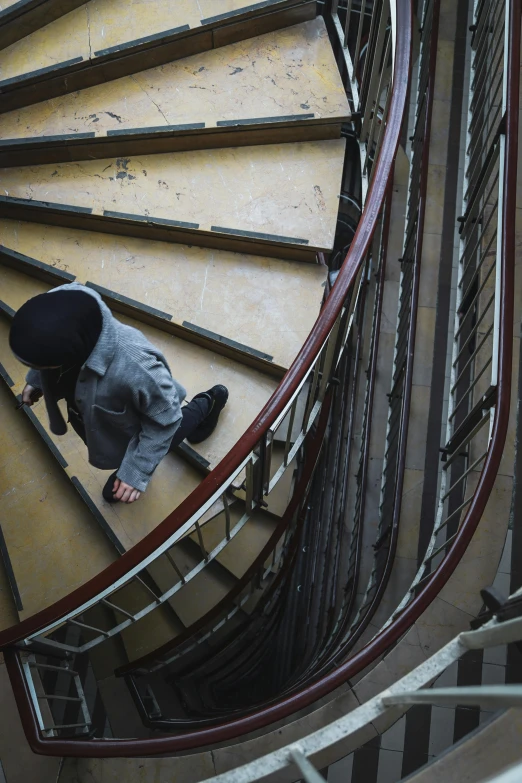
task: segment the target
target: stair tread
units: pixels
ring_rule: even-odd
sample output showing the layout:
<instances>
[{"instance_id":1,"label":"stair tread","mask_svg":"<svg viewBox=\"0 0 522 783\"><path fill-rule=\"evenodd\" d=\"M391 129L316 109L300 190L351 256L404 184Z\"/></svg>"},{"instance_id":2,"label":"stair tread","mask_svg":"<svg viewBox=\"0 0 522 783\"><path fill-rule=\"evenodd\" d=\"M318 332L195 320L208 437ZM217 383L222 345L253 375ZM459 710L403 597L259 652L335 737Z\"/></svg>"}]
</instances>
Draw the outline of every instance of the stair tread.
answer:
<instances>
[{"instance_id":1,"label":"stair tread","mask_svg":"<svg viewBox=\"0 0 522 783\"><path fill-rule=\"evenodd\" d=\"M196 393L210 387L219 381L224 383L230 388L231 398L221 417L219 426L213 436L197 446L198 452L214 466L226 454L253 419L276 387L276 381L228 359L142 324L120 317L122 321L138 328L165 353L174 374L187 389L189 399ZM51 437L69 464L68 472L78 477L114 532L126 548L135 544L160 523L201 481L200 475L177 456L169 453L160 464L148 488L138 503L108 505L101 497L101 490L110 472L97 470L88 464L86 449L74 432L70 429L62 438ZM0 286L4 301L16 311L29 297L50 289L49 285L6 267L0 267ZM20 392L24 384L25 368L13 358L7 344L8 324L1 318L0 358L15 382L15 391ZM34 407L34 412L46 429L48 425L44 404L40 403Z\"/></svg>"},{"instance_id":2,"label":"stair tread","mask_svg":"<svg viewBox=\"0 0 522 783\"><path fill-rule=\"evenodd\" d=\"M173 608L185 627L188 627L213 608L220 600L226 596L235 583L234 577L214 567L211 563L184 585L169 599L169 603ZM151 566L150 571L156 583L161 589L166 590L173 586L178 580L177 576L172 567L164 557L154 562ZM195 567L201 560L197 558L188 558L174 548L172 553L177 564L185 574L188 570L187 563L191 563L190 567ZM158 649L161 644L157 644L151 649Z\"/></svg>"},{"instance_id":3,"label":"stair tread","mask_svg":"<svg viewBox=\"0 0 522 783\"><path fill-rule=\"evenodd\" d=\"M206 130L222 122L244 119L289 116L342 121L349 117L349 107L322 17L315 20L195 55L128 76L4 114L0 130L0 139L25 139L43 136L85 133L106 137L107 132L143 128L155 129L204 122Z\"/></svg>"},{"instance_id":4,"label":"stair tread","mask_svg":"<svg viewBox=\"0 0 522 783\"><path fill-rule=\"evenodd\" d=\"M257 241L268 244L281 243L307 249L330 249L333 245L338 209L338 198L344 155L345 139L212 150L202 150L66 163L1 169L0 173L6 198L19 198L69 207L92 210L101 229L114 231L114 218L139 219L143 225L153 218L173 223L196 239L202 231L214 240L231 233L251 241L253 233ZM119 233L125 233L125 221L121 223Z\"/></svg>"},{"instance_id":5,"label":"stair tread","mask_svg":"<svg viewBox=\"0 0 522 783\"><path fill-rule=\"evenodd\" d=\"M216 0L154 0L154 13L150 13L150 5L140 0L91 0L84 5L70 12L13 44L0 52L0 71L3 79L13 78L77 58L94 63L102 58L110 48L128 46L150 36L159 36L189 26L192 31L197 28L212 27L212 19L216 14ZM250 9L255 4L250 0L219 0L219 14ZM273 1L271 11L275 4L282 7L288 4L288 0Z\"/></svg>"},{"instance_id":6,"label":"stair tread","mask_svg":"<svg viewBox=\"0 0 522 783\"><path fill-rule=\"evenodd\" d=\"M322 266L223 251L127 237L124 241L117 236L53 226L0 219L1 243L8 248L73 275L82 283L92 282L117 293L169 314L176 323L186 322L210 331L272 356L276 364L289 367L307 336L319 312L328 268Z\"/></svg>"},{"instance_id":7,"label":"stair tread","mask_svg":"<svg viewBox=\"0 0 522 783\"><path fill-rule=\"evenodd\" d=\"M93 519L59 466L50 454L25 415L15 411L10 393L4 385L0 384L1 455L0 460L0 494L2 506L1 524L23 606L18 617L23 620L60 599L107 567L115 559L115 553L101 534Z\"/></svg>"},{"instance_id":8,"label":"stair tread","mask_svg":"<svg viewBox=\"0 0 522 783\"><path fill-rule=\"evenodd\" d=\"M181 622L168 607L163 606L151 612L141 619L127 627L120 633L129 661L134 660L153 651L177 636L185 629ZM125 586L118 594L111 595L111 601L122 608L131 613L151 602L151 596L135 581ZM121 620L121 615L115 614Z\"/></svg>"},{"instance_id":9,"label":"stair tread","mask_svg":"<svg viewBox=\"0 0 522 783\"><path fill-rule=\"evenodd\" d=\"M218 556L215 559L237 578L241 578L251 565L274 531L277 521L261 511L255 511L238 533L233 537ZM226 533L225 513L223 512L207 523L202 530L202 534L205 548L210 552L222 541ZM244 512L243 503L231 507L231 528L238 523ZM194 542L198 544L198 536L195 531L190 537Z\"/></svg>"}]
</instances>

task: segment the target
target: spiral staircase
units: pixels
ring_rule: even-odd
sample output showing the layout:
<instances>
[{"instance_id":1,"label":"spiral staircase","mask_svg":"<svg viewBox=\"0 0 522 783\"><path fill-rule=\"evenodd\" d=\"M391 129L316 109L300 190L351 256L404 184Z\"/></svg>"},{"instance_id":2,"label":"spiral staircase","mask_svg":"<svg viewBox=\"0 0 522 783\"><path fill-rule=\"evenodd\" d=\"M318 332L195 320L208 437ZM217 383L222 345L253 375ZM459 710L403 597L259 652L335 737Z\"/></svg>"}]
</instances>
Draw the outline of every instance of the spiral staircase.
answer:
<instances>
[{"instance_id":1,"label":"spiral staircase","mask_svg":"<svg viewBox=\"0 0 522 783\"><path fill-rule=\"evenodd\" d=\"M517 713L521 633L518 590L522 585L518 393L520 285L517 172L520 60L520 0L326 0L4 0L0 2L0 634L0 696L7 718L0 718L0 780L72 783L113 780L242 783L257 781L392 783L404 779L484 780L521 761ZM74 281L97 291L118 319L141 330L162 352L190 396L223 382L231 395L214 435L196 447L184 442L161 462L139 503L108 505L100 494L108 474L89 465L85 448L73 431L60 438L50 432L43 404L20 407L25 371L8 349L8 331L15 312L32 296Z\"/></svg>"}]
</instances>

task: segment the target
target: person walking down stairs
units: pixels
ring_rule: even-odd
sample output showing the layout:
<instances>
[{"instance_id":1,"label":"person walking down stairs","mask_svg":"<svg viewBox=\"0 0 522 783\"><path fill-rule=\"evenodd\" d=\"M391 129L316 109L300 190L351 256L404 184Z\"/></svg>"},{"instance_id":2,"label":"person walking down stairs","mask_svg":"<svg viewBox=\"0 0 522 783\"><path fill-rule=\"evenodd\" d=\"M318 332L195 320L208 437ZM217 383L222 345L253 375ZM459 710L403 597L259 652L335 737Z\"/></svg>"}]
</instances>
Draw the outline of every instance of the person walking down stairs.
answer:
<instances>
[{"instance_id":1,"label":"person walking down stairs","mask_svg":"<svg viewBox=\"0 0 522 783\"><path fill-rule=\"evenodd\" d=\"M29 368L21 403L30 406L44 396L51 432L63 436L68 430L58 404L58 400L65 399L70 424L87 446L90 464L101 469L116 469L105 485L102 495L107 502L135 502L145 490L161 458L185 439L197 444L210 436L228 399L228 389L222 385L216 385L209 390L198 394L186 406L180 407L186 396L185 388L173 378L165 357L141 332L116 320L97 292L75 283L61 286L27 301L14 316L10 331L10 347L17 359Z\"/></svg>"}]
</instances>

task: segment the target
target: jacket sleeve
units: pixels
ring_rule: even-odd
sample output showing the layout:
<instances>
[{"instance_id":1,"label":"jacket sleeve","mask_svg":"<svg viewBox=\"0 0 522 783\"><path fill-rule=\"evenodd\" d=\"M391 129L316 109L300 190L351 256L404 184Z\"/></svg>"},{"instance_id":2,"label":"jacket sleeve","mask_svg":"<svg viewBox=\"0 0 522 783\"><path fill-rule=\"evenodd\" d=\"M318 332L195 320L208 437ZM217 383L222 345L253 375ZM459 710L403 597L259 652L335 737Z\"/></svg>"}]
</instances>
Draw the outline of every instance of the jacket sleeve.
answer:
<instances>
[{"instance_id":1,"label":"jacket sleeve","mask_svg":"<svg viewBox=\"0 0 522 783\"><path fill-rule=\"evenodd\" d=\"M163 367L151 377L150 374L140 387L136 401L141 420L141 430L131 439L120 467L117 472L117 477L139 491L145 490L158 464L167 453L175 433L179 427L182 418L180 402L175 383L167 369Z\"/></svg>"},{"instance_id":2,"label":"jacket sleeve","mask_svg":"<svg viewBox=\"0 0 522 783\"><path fill-rule=\"evenodd\" d=\"M30 369L26 376L26 383L32 386L41 390L42 388L42 384L40 370Z\"/></svg>"}]
</instances>

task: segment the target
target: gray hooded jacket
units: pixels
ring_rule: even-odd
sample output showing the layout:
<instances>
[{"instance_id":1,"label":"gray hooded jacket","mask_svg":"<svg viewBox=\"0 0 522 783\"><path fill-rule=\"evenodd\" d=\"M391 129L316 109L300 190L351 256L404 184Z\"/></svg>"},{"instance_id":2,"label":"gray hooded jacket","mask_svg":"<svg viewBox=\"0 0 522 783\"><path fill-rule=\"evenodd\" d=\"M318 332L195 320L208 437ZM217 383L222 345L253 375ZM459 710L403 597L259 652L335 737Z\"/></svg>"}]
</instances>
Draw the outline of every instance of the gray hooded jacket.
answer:
<instances>
[{"instance_id":1,"label":"gray hooded jacket","mask_svg":"<svg viewBox=\"0 0 522 783\"><path fill-rule=\"evenodd\" d=\"M101 469L117 469L118 478L140 491L144 491L155 469L168 450L182 418L180 406L187 392L172 376L166 358L139 331L116 320L98 294L88 287L74 283L59 287L66 290L80 290L96 297L101 309L103 318L102 331L94 349L80 371L76 388L76 405L83 418L90 464ZM67 428L57 403L42 385L40 371L30 369L26 379L28 384L43 390L52 432L63 435Z\"/></svg>"}]
</instances>

